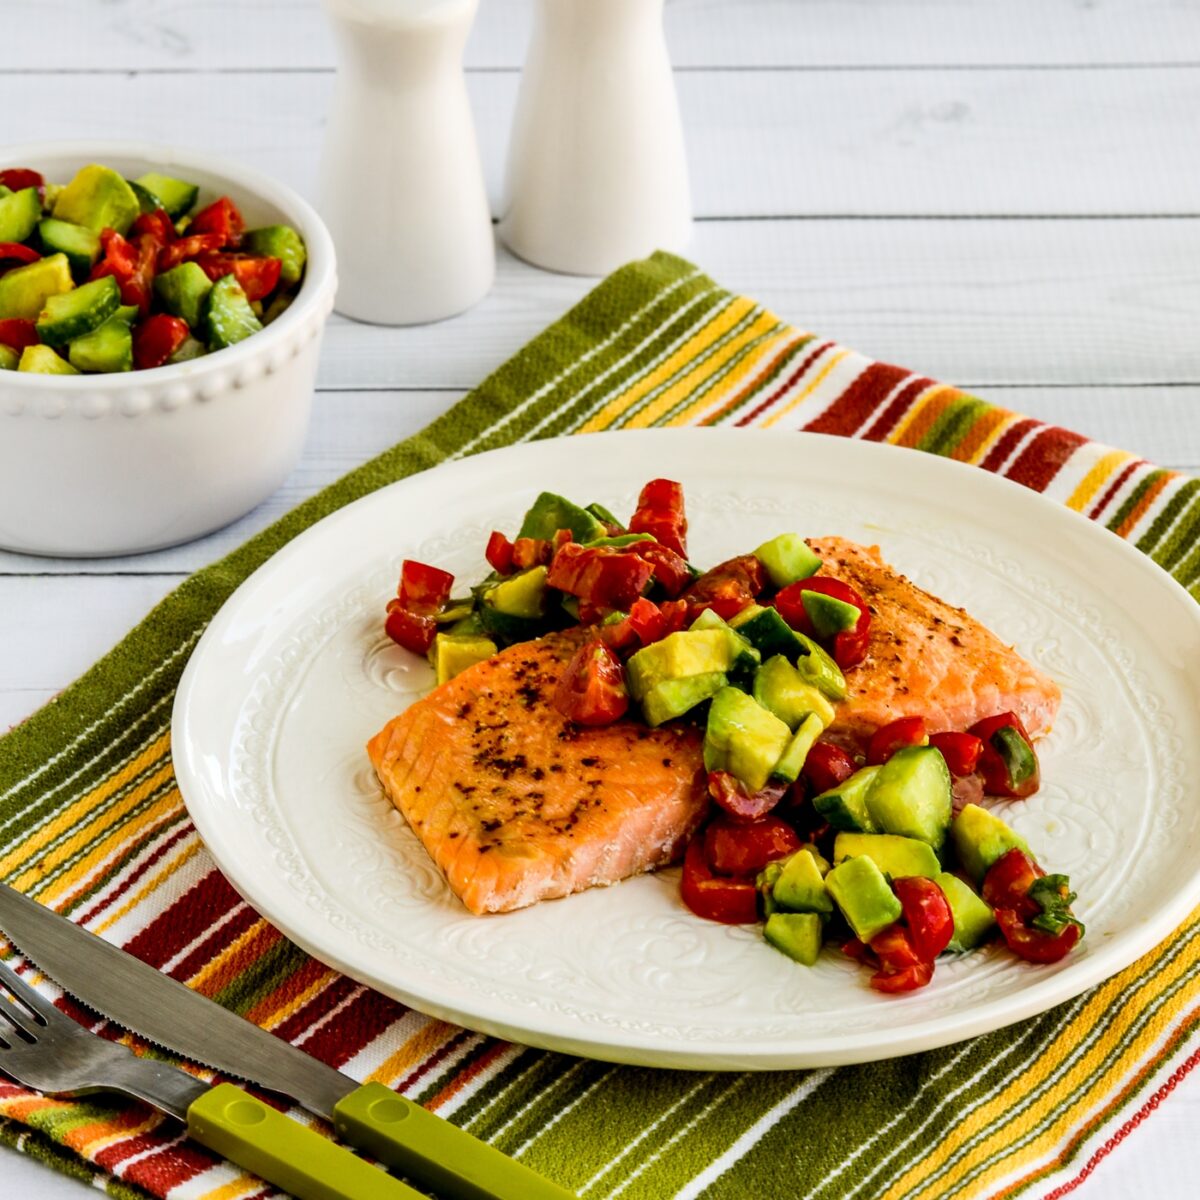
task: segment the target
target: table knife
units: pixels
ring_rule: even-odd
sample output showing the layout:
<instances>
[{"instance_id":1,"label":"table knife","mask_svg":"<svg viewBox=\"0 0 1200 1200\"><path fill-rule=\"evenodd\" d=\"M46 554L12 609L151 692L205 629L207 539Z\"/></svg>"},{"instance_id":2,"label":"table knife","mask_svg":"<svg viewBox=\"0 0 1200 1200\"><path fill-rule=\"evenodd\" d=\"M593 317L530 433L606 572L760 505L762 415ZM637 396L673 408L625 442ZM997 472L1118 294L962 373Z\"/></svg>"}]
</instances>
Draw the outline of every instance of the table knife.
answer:
<instances>
[{"instance_id":1,"label":"table knife","mask_svg":"<svg viewBox=\"0 0 1200 1200\"><path fill-rule=\"evenodd\" d=\"M294 1098L302 1107L330 1121L340 1137L444 1200L576 1200L573 1194L381 1084L356 1081L285 1042L10 887L0 883L0 927L36 966L87 1006L145 1038L188 1059Z\"/></svg>"}]
</instances>

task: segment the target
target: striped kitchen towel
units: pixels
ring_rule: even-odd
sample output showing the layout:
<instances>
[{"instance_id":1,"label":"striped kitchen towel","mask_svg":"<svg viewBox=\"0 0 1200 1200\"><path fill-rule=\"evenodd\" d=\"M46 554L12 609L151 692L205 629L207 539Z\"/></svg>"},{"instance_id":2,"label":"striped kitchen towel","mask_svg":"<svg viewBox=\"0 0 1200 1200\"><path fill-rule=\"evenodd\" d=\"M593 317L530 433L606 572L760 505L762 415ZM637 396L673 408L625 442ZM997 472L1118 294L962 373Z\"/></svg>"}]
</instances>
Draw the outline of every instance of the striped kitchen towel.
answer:
<instances>
[{"instance_id":1,"label":"striped kitchen towel","mask_svg":"<svg viewBox=\"0 0 1200 1200\"><path fill-rule=\"evenodd\" d=\"M1200 599L1200 483L800 331L673 256L659 255L618 272L435 423L313 498L222 561L192 576L85 677L0 742L0 877L331 1064L393 1086L591 1200L777 1197L1058 1197L1075 1188L1196 1064L1200 989L1200 912L1134 967L1073 1001L1022 1024L941 1051L838 1070L752 1074L698 1074L617 1067L503 1043L412 1012L313 961L245 905L215 868L187 818L172 776L168 716L179 675L206 622L239 583L287 540L338 506L444 459L525 440L600 429L693 424L812 430L890 442L976 464L1050 495L1135 543ZM137 1105L107 1100L55 1101L0 1080L0 1137L119 1196L266 1198L274 1193L185 1139L176 1125ZM60 997L62 1007L112 1038L128 1037Z\"/></svg>"}]
</instances>

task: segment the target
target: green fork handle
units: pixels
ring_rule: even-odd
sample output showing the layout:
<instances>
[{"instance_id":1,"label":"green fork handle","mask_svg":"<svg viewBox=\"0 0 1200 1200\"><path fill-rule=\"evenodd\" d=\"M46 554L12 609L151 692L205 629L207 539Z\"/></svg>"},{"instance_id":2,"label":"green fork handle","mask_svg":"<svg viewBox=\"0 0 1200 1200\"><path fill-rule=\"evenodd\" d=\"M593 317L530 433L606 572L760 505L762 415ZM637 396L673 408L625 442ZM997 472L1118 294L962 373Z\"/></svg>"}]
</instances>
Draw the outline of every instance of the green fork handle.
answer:
<instances>
[{"instance_id":1,"label":"green fork handle","mask_svg":"<svg viewBox=\"0 0 1200 1200\"><path fill-rule=\"evenodd\" d=\"M337 1135L395 1170L432 1187L443 1200L577 1200L574 1194L545 1179L534 1171L379 1083L363 1085L337 1103L332 1114Z\"/></svg>"},{"instance_id":2,"label":"green fork handle","mask_svg":"<svg viewBox=\"0 0 1200 1200\"><path fill-rule=\"evenodd\" d=\"M286 1116L231 1084L218 1084L193 1102L186 1111L189 1134L206 1147L302 1200L425 1200L422 1194L325 1137Z\"/></svg>"}]
</instances>

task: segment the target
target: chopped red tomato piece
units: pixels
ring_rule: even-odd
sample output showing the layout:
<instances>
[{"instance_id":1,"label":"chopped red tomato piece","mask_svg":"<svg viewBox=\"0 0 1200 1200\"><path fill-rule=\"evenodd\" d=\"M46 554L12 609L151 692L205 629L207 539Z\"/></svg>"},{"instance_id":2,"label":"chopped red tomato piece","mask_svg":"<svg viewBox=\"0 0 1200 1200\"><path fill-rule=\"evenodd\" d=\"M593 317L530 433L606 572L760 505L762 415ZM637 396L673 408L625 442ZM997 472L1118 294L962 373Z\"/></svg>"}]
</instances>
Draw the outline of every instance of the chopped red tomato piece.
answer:
<instances>
[{"instance_id":1,"label":"chopped red tomato piece","mask_svg":"<svg viewBox=\"0 0 1200 1200\"><path fill-rule=\"evenodd\" d=\"M927 984L933 976L933 963L920 958L913 944L909 931L897 923L881 931L868 945L879 963L879 968L871 978L871 986L876 990L887 993L898 993L917 989Z\"/></svg>"},{"instance_id":2,"label":"chopped red tomato piece","mask_svg":"<svg viewBox=\"0 0 1200 1200\"><path fill-rule=\"evenodd\" d=\"M614 609L627 612L650 583L654 568L629 550L632 548L588 547L571 541L560 548L551 562L547 581L549 585L576 597L587 604L593 610Z\"/></svg>"},{"instance_id":3,"label":"chopped red tomato piece","mask_svg":"<svg viewBox=\"0 0 1200 1200\"><path fill-rule=\"evenodd\" d=\"M550 540L525 537L518 537L513 544L512 557L512 567L517 570L525 570L551 562L552 552Z\"/></svg>"},{"instance_id":4,"label":"chopped red tomato piece","mask_svg":"<svg viewBox=\"0 0 1200 1200\"><path fill-rule=\"evenodd\" d=\"M262 300L277 287L283 263L278 258L231 253L204 252L195 256L194 260L214 282L225 275L233 274L249 301Z\"/></svg>"},{"instance_id":5,"label":"chopped red tomato piece","mask_svg":"<svg viewBox=\"0 0 1200 1200\"><path fill-rule=\"evenodd\" d=\"M214 253L220 250L223 244L219 234L190 234L173 242L160 251L157 265L160 272L166 272L186 261L194 259L201 254Z\"/></svg>"},{"instance_id":6,"label":"chopped red tomato piece","mask_svg":"<svg viewBox=\"0 0 1200 1200\"><path fill-rule=\"evenodd\" d=\"M1040 908L1029 894L1033 886L1045 874L1038 864L1020 848L1013 848L997 859L987 871L982 882L981 893L985 901L994 908L1001 908L1016 911L1022 918L1036 915Z\"/></svg>"},{"instance_id":7,"label":"chopped red tomato piece","mask_svg":"<svg viewBox=\"0 0 1200 1200\"><path fill-rule=\"evenodd\" d=\"M415 613L407 609L399 599L394 599L388 602L385 624L385 632L393 641L416 654L427 654L434 641L437 631L437 623L433 616Z\"/></svg>"},{"instance_id":8,"label":"chopped red tomato piece","mask_svg":"<svg viewBox=\"0 0 1200 1200\"><path fill-rule=\"evenodd\" d=\"M42 257L39 252L21 243L15 242L0 242L0 264L6 261L26 264L36 261Z\"/></svg>"},{"instance_id":9,"label":"chopped red tomato piece","mask_svg":"<svg viewBox=\"0 0 1200 1200\"><path fill-rule=\"evenodd\" d=\"M753 794L747 793L736 776L726 771L713 771L708 774L708 791L713 800L728 813L736 817L748 820L758 819L776 807L789 790L790 785L785 783L769 783L761 790Z\"/></svg>"},{"instance_id":10,"label":"chopped red tomato piece","mask_svg":"<svg viewBox=\"0 0 1200 1200\"><path fill-rule=\"evenodd\" d=\"M489 537L485 552L485 556L488 562L498 574L509 575L513 571L514 544L501 531L493 531Z\"/></svg>"},{"instance_id":11,"label":"chopped red tomato piece","mask_svg":"<svg viewBox=\"0 0 1200 1200\"><path fill-rule=\"evenodd\" d=\"M809 752L802 769L802 775L810 785L814 795L818 795L835 787L853 774L856 769L854 761L844 749L832 743L818 741Z\"/></svg>"},{"instance_id":12,"label":"chopped red tomato piece","mask_svg":"<svg viewBox=\"0 0 1200 1200\"><path fill-rule=\"evenodd\" d=\"M19 353L29 346L40 344L40 338L37 333L35 323L31 320L20 318L7 318L0 321L0 343L8 346Z\"/></svg>"},{"instance_id":13,"label":"chopped red tomato piece","mask_svg":"<svg viewBox=\"0 0 1200 1200\"><path fill-rule=\"evenodd\" d=\"M628 620L640 643L644 646L659 640L664 636L666 628L666 618L658 605L645 598L639 598L632 606L629 612Z\"/></svg>"},{"instance_id":14,"label":"chopped red tomato piece","mask_svg":"<svg viewBox=\"0 0 1200 1200\"><path fill-rule=\"evenodd\" d=\"M142 234L151 237L161 249L177 240L174 226L165 210L160 208L150 213L143 213L136 218L130 230L131 238Z\"/></svg>"},{"instance_id":15,"label":"chopped red tomato piece","mask_svg":"<svg viewBox=\"0 0 1200 1200\"><path fill-rule=\"evenodd\" d=\"M163 366L183 343L189 334L189 326L181 318L160 313L151 316L137 325L133 331L133 358L135 367L139 369L149 369Z\"/></svg>"},{"instance_id":16,"label":"chopped red tomato piece","mask_svg":"<svg viewBox=\"0 0 1200 1200\"><path fill-rule=\"evenodd\" d=\"M640 542L631 544L630 549L653 567L655 579L669 597L676 598L693 579L693 572L685 559L671 549L656 542Z\"/></svg>"},{"instance_id":17,"label":"chopped red tomato piece","mask_svg":"<svg viewBox=\"0 0 1200 1200\"><path fill-rule=\"evenodd\" d=\"M893 890L901 903L904 919L914 951L920 960L932 962L948 945L954 934L953 915L944 893L937 883L930 879L918 877L901 877L893 881Z\"/></svg>"},{"instance_id":18,"label":"chopped red tomato piece","mask_svg":"<svg viewBox=\"0 0 1200 1200\"><path fill-rule=\"evenodd\" d=\"M878 967L878 960L868 945L857 938L851 938L844 942L841 948L843 953L854 961L875 967Z\"/></svg>"},{"instance_id":19,"label":"chopped red tomato piece","mask_svg":"<svg viewBox=\"0 0 1200 1200\"><path fill-rule=\"evenodd\" d=\"M710 823L704 833L706 861L714 872L727 875L743 875L760 871L768 862L790 855L800 848L801 842L794 829L780 818L768 815L753 821L741 821L719 816Z\"/></svg>"},{"instance_id":20,"label":"chopped red tomato piece","mask_svg":"<svg viewBox=\"0 0 1200 1200\"><path fill-rule=\"evenodd\" d=\"M969 732L980 738L983 744L979 761L979 770L983 778L985 791L992 795L1019 798L1025 798L1037 791L1040 785L1040 765L1032 741L1018 716L1012 712L1003 712L976 723Z\"/></svg>"},{"instance_id":21,"label":"chopped red tomato piece","mask_svg":"<svg viewBox=\"0 0 1200 1200\"><path fill-rule=\"evenodd\" d=\"M929 744L939 750L945 760L952 775L957 778L969 777L975 773L983 747L982 740L974 734L962 732L945 732L929 735Z\"/></svg>"},{"instance_id":22,"label":"chopped red tomato piece","mask_svg":"<svg viewBox=\"0 0 1200 1200\"><path fill-rule=\"evenodd\" d=\"M870 982L873 989L888 994L896 994L916 990L927 985L931 981L934 971L934 965L930 962L919 962L909 967L893 972L881 970L873 975Z\"/></svg>"},{"instance_id":23,"label":"chopped red tomato piece","mask_svg":"<svg viewBox=\"0 0 1200 1200\"><path fill-rule=\"evenodd\" d=\"M647 533L654 537L658 543L686 559L686 543L687 525L682 484L666 479L656 479L646 484L640 494L637 509L630 522L629 528L632 533Z\"/></svg>"},{"instance_id":24,"label":"chopped red tomato piece","mask_svg":"<svg viewBox=\"0 0 1200 1200\"><path fill-rule=\"evenodd\" d=\"M13 193L32 187L38 188L40 198L44 200L45 196L45 181L43 176L38 172L31 169L21 168L7 168L0 171L0 186L8 187Z\"/></svg>"},{"instance_id":25,"label":"chopped red tomato piece","mask_svg":"<svg viewBox=\"0 0 1200 1200\"><path fill-rule=\"evenodd\" d=\"M832 641L831 652L839 667L845 670L857 665L865 659L869 643L871 613L867 603L857 591L842 581L832 577L817 575L784 587L771 602L790 626L810 637L814 636L815 632L802 601L802 592L817 592L852 605L859 610L860 615L855 628L836 634Z\"/></svg>"},{"instance_id":26,"label":"chopped red tomato piece","mask_svg":"<svg viewBox=\"0 0 1200 1200\"><path fill-rule=\"evenodd\" d=\"M1019 913L1011 909L999 908L994 914L1005 941L1011 951L1024 960L1036 963L1051 963L1059 961L1071 951L1082 937L1082 928L1077 922L1066 923L1057 934L1050 934L1029 926L1023 921Z\"/></svg>"},{"instance_id":27,"label":"chopped red tomato piece","mask_svg":"<svg viewBox=\"0 0 1200 1200\"><path fill-rule=\"evenodd\" d=\"M143 315L149 312L151 301L151 291L160 249L152 234L140 234L131 242L114 230L107 228L99 234L104 256L92 270L89 278L93 280L110 275L119 283L122 304L137 306Z\"/></svg>"},{"instance_id":28,"label":"chopped red tomato piece","mask_svg":"<svg viewBox=\"0 0 1200 1200\"><path fill-rule=\"evenodd\" d=\"M398 591L399 599L409 611L432 616L444 605L450 594L454 578L453 574L415 560L403 560Z\"/></svg>"},{"instance_id":29,"label":"chopped red tomato piece","mask_svg":"<svg viewBox=\"0 0 1200 1200\"><path fill-rule=\"evenodd\" d=\"M196 214L193 218L189 227L189 233L214 235L220 237L222 246L236 244L245 226L241 213L229 196L223 196Z\"/></svg>"},{"instance_id":30,"label":"chopped red tomato piece","mask_svg":"<svg viewBox=\"0 0 1200 1200\"><path fill-rule=\"evenodd\" d=\"M910 747L927 745L929 741L924 718L920 716L900 718L877 729L871 737L867 753L867 765L881 765L889 760L898 750Z\"/></svg>"},{"instance_id":31,"label":"chopped red tomato piece","mask_svg":"<svg viewBox=\"0 0 1200 1200\"><path fill-rule=\"evenodd\" d=\"M726 561L704 573L687 588L683 595L695 615L710 608L727 621L752 603L765 587L766 575L761 562L753 555L742 555Z\"/></svg>"},{"instance_id":32,"label":"chopped red tomato piece","mask_svg":"<svg viewBox=\"0 0 1200 1200\"><path fill-rule=\"evenodd\" d=\"M554 707L569 719L579 724L597 726L610 724L624 715L628 709L629 701L623 666L613 652L598 639L592 639L579 648L571 659L553 698Z\"/></svg>"},{"instance_id":33,"label":"chopped red tomato piece","mask_svg":"<svg viewBox=\"0 0 1200 1200\"><path fill-rule=\"evenodd\" d=\"M687 848L683 869L681 891L683 901L692 912L703 918L729 924L748 924L758 919L758 895L754 880L715 876L708 866L705 857L703 837L693 836Z\"/></svg>"}]
</instances>

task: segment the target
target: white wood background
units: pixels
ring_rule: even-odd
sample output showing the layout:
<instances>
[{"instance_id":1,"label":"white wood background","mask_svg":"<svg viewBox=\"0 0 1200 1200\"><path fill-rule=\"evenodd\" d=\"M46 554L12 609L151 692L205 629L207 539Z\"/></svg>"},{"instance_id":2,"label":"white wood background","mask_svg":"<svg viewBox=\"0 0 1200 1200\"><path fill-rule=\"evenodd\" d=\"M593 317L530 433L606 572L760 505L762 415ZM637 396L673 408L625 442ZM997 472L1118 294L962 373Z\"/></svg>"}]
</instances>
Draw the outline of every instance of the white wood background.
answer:
<instances>
[{"instance_id":1,"label":"white wood background","mask_svg":"<svg viewBox=\"0 0 1200 1200\"><path fill-rule=\"evenodd\" d=\"M1200 0L667 0L667 26L686 126L698 219L690 256L725 284L753 295L793 322L1171 466L1200 472ZM143 136L213 149L253 163L310 194L333 69L332 46L315 0L0 0L0 141ZM189 572L220 556L322 485L426 423L584 293L589 282L537 272L502 253L495 291L471 314L427 329L385 330L334 318L326 335L314 422L303 461L277 495L235 526L192 545L138 558L84 562L46 560L0 553L0 728L17 721L66 685ZM1192 1078L1078 1190L1088 1200L1193 1196L1200 1079ZM468 78L492 196L496 198L530 15L530 0L484 0L468 51ZM5 1151L0 1154L0 1195L52 1200L83 1195L79 1187Z\"/></svg>"}]
</instances>

